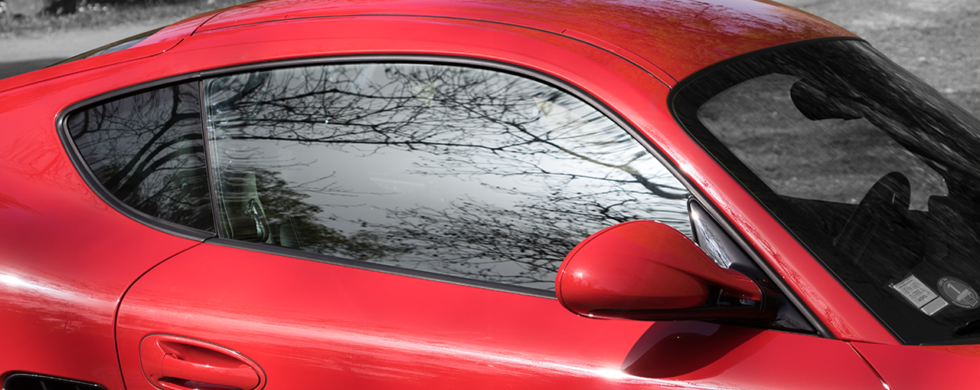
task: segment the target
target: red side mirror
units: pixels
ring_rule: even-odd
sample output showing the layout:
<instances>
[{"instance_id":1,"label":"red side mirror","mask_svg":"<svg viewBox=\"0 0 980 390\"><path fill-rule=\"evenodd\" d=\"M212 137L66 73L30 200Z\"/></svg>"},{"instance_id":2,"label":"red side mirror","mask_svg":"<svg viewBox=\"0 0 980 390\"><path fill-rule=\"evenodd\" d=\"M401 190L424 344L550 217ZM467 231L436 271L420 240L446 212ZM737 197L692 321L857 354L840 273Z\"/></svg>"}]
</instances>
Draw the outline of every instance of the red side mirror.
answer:
<instances>
[{"instance_id":1,"label":"red side mirror","mask_svg":"<svg viewBox=\"0 0 980 390\"><path fill-rule=\"evenodd\" d=\"M664 224L652 221L632 221L609 227L591 236L574 248L561 265L556 281L557 296L562 305L574 313L590 317L648 320L737 319L763 319L772 317L772 311L765 308L763 291L755 282L737 271L720 267L695 244L680 232Z\"/></svg>"}]
</instances>

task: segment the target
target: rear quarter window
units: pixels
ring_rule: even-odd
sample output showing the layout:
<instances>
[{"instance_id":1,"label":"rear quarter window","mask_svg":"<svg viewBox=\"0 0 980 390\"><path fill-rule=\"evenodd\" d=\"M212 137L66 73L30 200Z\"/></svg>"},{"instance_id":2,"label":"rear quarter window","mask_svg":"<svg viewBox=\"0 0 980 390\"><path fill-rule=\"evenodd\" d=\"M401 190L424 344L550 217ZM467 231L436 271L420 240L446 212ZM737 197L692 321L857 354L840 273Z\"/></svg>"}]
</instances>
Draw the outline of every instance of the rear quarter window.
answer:
<instances>
[{"instance_id":1,"label":"rear quarter window","mask_svg":"<svg viewBox=\"0 0 980 390\"><path fill-rule=\"evenodd\" d=\"M66 124L69 136L90 173L110 195L141 213L166 221L204 231L214 231L207 176L198 82L169 86L116 99L78 110L67 117Z\"/></svg>"}]
</instances>

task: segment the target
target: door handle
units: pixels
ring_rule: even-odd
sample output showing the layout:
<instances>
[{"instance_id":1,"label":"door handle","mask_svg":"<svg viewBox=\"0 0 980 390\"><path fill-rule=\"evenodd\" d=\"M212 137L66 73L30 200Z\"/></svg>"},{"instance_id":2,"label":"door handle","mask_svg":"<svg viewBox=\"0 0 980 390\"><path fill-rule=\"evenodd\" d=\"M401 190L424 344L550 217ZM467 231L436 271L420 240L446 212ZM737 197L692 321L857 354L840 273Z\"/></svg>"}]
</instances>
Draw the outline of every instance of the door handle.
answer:
<instances>
[{"instance_id":1,"label":"door handle","mask_svg":"<svg viewBox=\"0 0 980 390\"><path fill-rule=\"evenodd\" d=\"M264 387L265 381L264 373L258 365L240 353L215 344L200 340L165 334L152 334L144 337L140 345L140 353L142 366L146 379L157 388L168 390L210 389L233 390L256 390Z\"/></svg>"}]
</instances>

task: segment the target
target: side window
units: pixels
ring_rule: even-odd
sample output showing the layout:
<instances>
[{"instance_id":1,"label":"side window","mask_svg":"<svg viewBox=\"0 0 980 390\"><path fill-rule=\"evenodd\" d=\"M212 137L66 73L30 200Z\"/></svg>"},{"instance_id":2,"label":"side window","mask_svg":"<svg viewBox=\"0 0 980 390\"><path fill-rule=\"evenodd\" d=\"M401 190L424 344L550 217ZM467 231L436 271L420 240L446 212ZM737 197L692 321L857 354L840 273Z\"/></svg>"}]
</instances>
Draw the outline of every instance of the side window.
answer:
<instances>
[{"instance_id":1,"label":"side window","mask_svg":"<svg viewBox=\"0 0 980 390\"><path fill-rule=\"evenodd\" d=\"M117 99L75 112L67 118L67 128L77 150L90 170L105 189L122 202L148 215L178 224L206 231L215 231L207 178L199 84L193 83L174 85Z\"/></svg>"},{"instance_id":2,"label":"side window","mask_svg":"<svg viewBox=\"0 0 980 390\"><path fill-rule=\"evenodd\" d=\"M551 86L506 73L455 66L407 64L364 64L305 67L226 76L204 81L206 117L221 236L317 253L524 287L552 289L556 271L565 255L579 242L604 227L638 218L663 221L691 236L686 206L688 192L667 170L622 128L582 101Z\"/></svg>"}]
</instances>

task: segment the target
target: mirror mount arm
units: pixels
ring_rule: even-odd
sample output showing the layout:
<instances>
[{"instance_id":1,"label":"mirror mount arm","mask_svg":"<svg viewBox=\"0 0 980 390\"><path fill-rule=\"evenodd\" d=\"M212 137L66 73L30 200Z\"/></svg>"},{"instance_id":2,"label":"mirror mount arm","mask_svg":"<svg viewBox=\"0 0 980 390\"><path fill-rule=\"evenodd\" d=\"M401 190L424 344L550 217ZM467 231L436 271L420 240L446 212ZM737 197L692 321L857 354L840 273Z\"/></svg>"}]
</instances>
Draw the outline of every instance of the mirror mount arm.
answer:
<instances>
[{"instance_id":1,"label":"mirror mount arm","mask_svg":"<svg viewBox=\"0 0 980 390\"><path fill-rule=\"evenodd\" d=\"M774 319L783 302L781 294L756 282L761 294L761 301L748 300L723 296L713 291L711 301L714 303L701 307L678 309L646 310L619 310L597 309L581 316L598 319L623 319L643 321L674 321L697 320L718 320L722 318L724 322L743 323L765 323Z\"/></svg>"}]
</instances>

